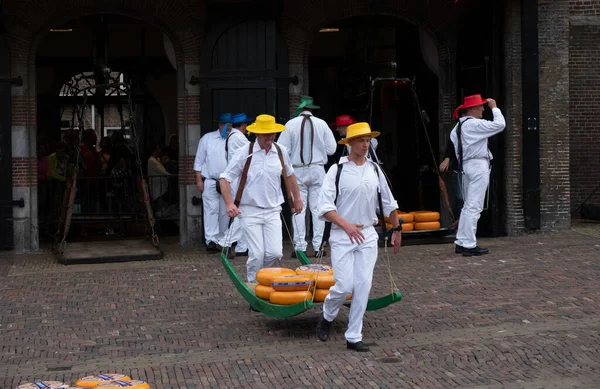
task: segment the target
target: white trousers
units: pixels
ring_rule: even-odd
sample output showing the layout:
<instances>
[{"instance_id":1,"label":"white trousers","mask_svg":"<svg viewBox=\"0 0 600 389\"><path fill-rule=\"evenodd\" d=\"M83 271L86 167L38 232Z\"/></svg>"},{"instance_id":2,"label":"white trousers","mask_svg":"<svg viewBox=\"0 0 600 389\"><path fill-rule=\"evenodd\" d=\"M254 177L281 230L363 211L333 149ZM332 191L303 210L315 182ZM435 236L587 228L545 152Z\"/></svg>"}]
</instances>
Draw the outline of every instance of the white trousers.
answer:
<instances>
[{"instance_id":1,"label":"white trousers","mask_svg":"<svg viewBox=\"0 0 600 389\"><path fill-rule=\"evenodd\" d=\"M216 181L208 178L204 181L204 190L202 194L203 206L203 217L206 245L210 242L217 243L222 237L227 227L229 219L226 214L226 207L222 196L216 190Z\"/></svg>"},{"instance_id":2,"label":"white trousers","mask_svg":"<svg viewBox=\"0 0 600 389\"><path fill-rule=\"evenodd\" d=\"M264 267L279 267L283 255L282 238L281 206L265 209L247 205L240 205L239 209L242 213L238 217L241 223L242 229L245 236L248 247L249 254L247 262L247 281L251 283L256 282L256 273Z\"/></svg>"},{"instance_id":3,"label":"white trousers","mask_svg":"<svg viewBox=\"0 0 600 389\"><path fill-rule=\"evenodd\" d=\"M222 239L219 240L219 245L223 247L231 247L234 242L238 242L235 248L235 252L242 253L248 250L247 244L243 233L242 232L241 221L240 223L239 217L236 217L233 222L224 233ZM237 190L237 184L234 188L233 184L231 188L232 189L231 194L234 200Z\"/></svg>"},{"instance_id":4,"label":"white trousers","mask_svg":"<svg viewBox=\"0 0 600 389\"><path fill-rule=\"evenodd\" d=\"M485 159L473 159L465 161L463 168L464 172L463 177L463 182L464 202L460 217L460 221L457 232L455 243L466 248L474 248L477 244L476 238L477 224L484 206L485 194L488 187L490 176L490 168L489 161Z\"/></svg>"},{"instance_id":5,"label":"white trousers","mask_svg":"<svg viewBox=\"0 0 600 389\"><path fill-rule=\"evenodd\" d=\"M312 214L312 224L313 228L312 241L312 246L314 250L318 250L321 246L324 231L325 223L318 218L318 211L317 206L321 187L326 173L323 166L317 165L310 165L312 166L298 167L293 169L297 179L300 195L302 200L305 205L301 213L293 216L294 236L294 243L296 250L306 251L308 245L306 239L306 211L309 207Z\"/></svg>"},{"instance_id":6,"label":"white trousers","mask_svg":"<svg viewBox=\"0 0 600 389\"><path fill-rule=\"evenodd\" d=\"M346 340L352 343L362 341L362 335L363 319L371 289L374 269L377 258L378 243L378 235L374 227L367 227L362 230L366 240L361 244L351 243L347 234L342 229L332 229L329 241L331 248L331 259L334 272L335 285L330 290L329 294L326 298L323 307L324 318L329 321L334 320L349 294L352 294L352 301L349 316L348 328L345 334Z\"/></svg>"}]
</instances>

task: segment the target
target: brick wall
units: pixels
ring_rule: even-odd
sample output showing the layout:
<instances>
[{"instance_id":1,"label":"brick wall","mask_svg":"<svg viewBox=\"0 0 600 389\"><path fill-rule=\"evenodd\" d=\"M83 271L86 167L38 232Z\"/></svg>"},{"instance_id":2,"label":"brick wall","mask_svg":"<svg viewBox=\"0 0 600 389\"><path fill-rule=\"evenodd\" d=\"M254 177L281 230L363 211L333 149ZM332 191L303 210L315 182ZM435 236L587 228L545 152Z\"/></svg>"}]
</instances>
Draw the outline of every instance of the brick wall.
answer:
<instances>
[{"instance_id":1,"label":"brick wall","mask_svg":"<svg viewBox=\"0 0 600 389\"><path fill-rule=\"evenodd\" d=\"M587 198L600 183L600 52L600 0L590 1L570 1L570 28L569 69L570 87L569 94L570 98L569 105L570 114L569 119L571 151L570 155L571 197L570 206L572 212ZM600 204L600 191L590 199L589 203ZM579 218L579 213L572 215Z\"/></svg>"},{"instance_id":2,"label":"brick wall","mask_svg":"<svg viewBox=\"0 0 600 389\"><path fill-rule=\"evenodd\" d=\"M37 186L37 163L35 157L27 157L23 158L12 158L12 187L22 187Z\"/></svg>"}]
</instances>

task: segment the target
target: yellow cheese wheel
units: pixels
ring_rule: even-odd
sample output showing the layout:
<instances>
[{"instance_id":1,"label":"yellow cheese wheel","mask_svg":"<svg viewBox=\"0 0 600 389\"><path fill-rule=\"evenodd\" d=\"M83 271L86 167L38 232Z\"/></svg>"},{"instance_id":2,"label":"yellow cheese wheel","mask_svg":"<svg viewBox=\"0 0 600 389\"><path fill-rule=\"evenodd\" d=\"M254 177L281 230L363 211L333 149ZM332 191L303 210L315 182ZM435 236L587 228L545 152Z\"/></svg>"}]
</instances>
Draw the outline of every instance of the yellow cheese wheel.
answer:
<instances>
[{"instance_id":1,"label":"yellow cheese wheel","mask_svg":"<svg viewBox=\"0 0 600 389\"><path fill-rule=\"evenodd\" d=\"M306 300L311 300L312 296L311 292L307 291L290 291L286 292L278 291L273 291L270 296L270 302L274 304L283 305L290 305L302 302Z\"/></svg>"},{"instance_id":2,"label":"yellow cheese wheel","mask_svg":"<svg viewBox=\"0 0 600 389\"><path fill-rule=\"evenodd\" d=\"M399 213L398 216L399 220L401 218L403 219L403 223L412 223L414 220L414 214L406 213Z\"/></svg>"},{"instance_id":3,"label":"yellow cheese wheel","mask_svg":"<svg viewBox=\"0 0 600 389\"><path fill-rule=\"evenodd\" d=\"M440 229L440 222L434 221L436 222L423 222L415 223L415 230L421 230L419 231L426 230L435 230Z\"/></svg>"},{"instance_id":4,"label":"yellow cheese wheel","mask_svg":"<svg viewBox=\"0 0 600 389\"><path fill-rule=\"evenodd\" d=\"M122 374L106 373L108 374L101 374L83 377L76 381L75 385L79 387L86 388L93 388L97 386L100 382L122 380L128 380L132 379L129 376Z\"/></svg>"},{"instance_id":5,"label":"yellow cheese wheel","mask_svg":"<svg viewBox=\"0 0 600 389\"><path fill-rule=\"evenodd\" d=\"M393 228L391 223L387 223L386 221L385 225L386 223L386 230L389 231Z\"/></svg>"},{"instance_id":6,"label":"yellow cheese wheel","mask_svg":"<svg viewBox=\"0 0 600 389\"><path fill-rule=\"evenodd\" d=\"M402 226L402 231L413 231L414 229L414 223L403 223Z\"/></svg>"},{"instance_id":7,"label":"yellow cheese wheel","mask_svg":"<svg viewBox=\"0 0 600 389\"><path fill-rule=\"evenodd\" d=\"M103 382L97 385L95 388L122 388L124 387L132 389L151 389L149 385L145 381L129 380L116 380L118 381Z\"/></svg>"},{"instance_id":8,"label":"yellow cheese wheel","mask_svg":"<svg viewBox=\"0 0 600 389\"><path fill-rule=\"evenodd\" d=\"M16 387L16 389L41 389L39 388L48 389L62 389L67 387L67 384L63 382L55 381L37 381L37 382L22 384Z\"/></svg>"},{"instance_id":9,"label":"yellow cheese wheel","mask_svg":"<svg viewBox=\"0 0 600 389\"><path fill-rule=\"evenodd\" d=\"M440 220L440 214L437 212L423 212L419 213L415 213L414 218L415 222L435 222Z\"/></svg>"},{"instance_id":10,"label":"yellow cheese wheel","mask_svg":"<svg viewBox=\"0 0 600 389\"><path fill-rule=\"evenodd\" d=\"M319 289L327 289L327 290L335 284L335 282L333 274L322 274L317 277L315 277L316 283L316 288Z\"/></svg>"},{"instance_id":11,"label":"yellow cheese wheel","mask_svg":"<svg viewBox=\"0 0 600 389\"><path fill-rule=\"evenodd\" d=\"M299 275L290 275L288 276L278 276L273 279L271 286L274 290L279 291L305 291L309 289L313 282L309 276Z\"/></svg>"},{"instance_id":12,"label":"yellow cheese wheel","mask_svg":"<svg viewBox=\"0 0 600 389\"><path fill-rule=\"evenodd\" d=\"M270 298L270 294L275 291L272 287L258 284L260 285L256 285L255 291L255 295L260 298L265 300L269 300Z\"/></svg>"},{"instance_id":13,"label":"yellow cheese wheel","mask_svg":"<svg viewBox=\"0 0 600 389\"><path fill-rule=\"evenodd\" d=\"M314 301L317 302L323 302L329 293L331 291L328 289L317 289L315 290L315 294ZM349 296L348 294L347 300L351 300L352 296L351 293Z\"/></svg>"},{"instance_id":14,"label":"yellow cheese wheel","mask_svg":"<svg viewBox=\"0 0 600 389\"><path fill-rule=\"evenodd\" d=\"M312 264L306 265L301 266L296 269L296 275L304 275L310 278L314 277L318 273L319 275L328 274L333 274L333 270L331 266L325 265Z\"/></svg>"},{"instance_id":15,"label":"yellow cheese wheel","mask_svg":"<svg viewBox=\"0 0 600 389\"><path fill-rule=\"evenodd\" d=\"M429 212L431 211L424 210L421 210L417 211L412 211L408 213L414 215L416 214L419 213Z\"/></svg>"},{"instance_id":16,"label":"yellow cheese wheel","mask_svg":"<svg viewBox=\"0 0 600 389\"><path fill-rule=\"evenodd\" d=\"M257 271L256 278L259 284L266 286L270 286L274 278L278 276L291 275L295 275L296 273L294 270L286 268L264 268Z\"/></svg>"}]
</instances>

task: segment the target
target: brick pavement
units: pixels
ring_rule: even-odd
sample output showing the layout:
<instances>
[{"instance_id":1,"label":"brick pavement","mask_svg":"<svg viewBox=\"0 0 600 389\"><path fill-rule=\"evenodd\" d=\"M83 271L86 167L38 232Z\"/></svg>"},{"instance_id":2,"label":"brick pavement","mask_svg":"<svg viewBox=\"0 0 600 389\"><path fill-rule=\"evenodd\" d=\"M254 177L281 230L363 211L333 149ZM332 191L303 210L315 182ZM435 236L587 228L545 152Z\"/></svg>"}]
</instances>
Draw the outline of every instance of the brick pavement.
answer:
<instances>
[{"instance_id":1,"label":"brick pavement","mask_svg":"<svg viewBox=\"0 0 600 389\"><path fill-rule=\"evenodd\" d=\"M364 329L365 341L373 343L371 352L363 354L346 351L343 339L348 310L344 308L334 326L330 342L316 342L313 329L319 314L317 309L289 319L273 319L251 311L235 291L215 255L206 255L202 250L184 249L165 241L163 261L61 266L49 252L0 257L0 388L10 388L33 379L54 379L73 382L80 376L102 372L122 372L150 382L154 389L204 388L600 388L600 225L577 225L569 232L485 240L493 254L478 258L465 258L454 254L452 245L407 246L391 260L393 273L405 299L385 309L367 313ZM387 270L382 260L377 265L373 296L389 291ZM285 263L291 267L297 264L286 255ZM236 265L243 272L243 260L237 259Z\"/></svg>"}]
</instances>

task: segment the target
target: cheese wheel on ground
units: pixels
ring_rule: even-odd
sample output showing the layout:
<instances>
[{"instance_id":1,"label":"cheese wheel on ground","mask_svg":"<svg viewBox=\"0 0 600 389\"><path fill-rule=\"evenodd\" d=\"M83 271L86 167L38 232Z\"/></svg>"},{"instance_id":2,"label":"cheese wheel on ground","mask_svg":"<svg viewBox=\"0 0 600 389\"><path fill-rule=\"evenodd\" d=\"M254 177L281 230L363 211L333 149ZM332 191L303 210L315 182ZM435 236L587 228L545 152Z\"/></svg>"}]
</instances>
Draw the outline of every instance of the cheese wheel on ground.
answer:
<instances>
[{"instance_id":1,"label":"cheese wheel on ground","mask_svg":"<svg viewBox=\"0 0 600 389\"><path fill-rule=\"evenodd\" d=\"M418 213L414 215L414 218L415 222L435 222L440 220L440 214L437 212L421 212L423 213Z\"/></svg>"},{"instance_id":2,"label":"cheese wheel on ground","mask_svg":"<svg viewBox=\"0 0 600 389\"><path fill-rule=\"evenodd\" d=\"M274 304L283 305L290 305L302 302L306 300L310 301L312 298L311 292L305 291L287 291L289 292L273 291L270 296L270 302Z\"/></svg>"},{"instance_id":3,"label":"cheese wheel on ground","mask_svg":"<svg viewBox=\"0 0 600 389\"><path fill-rule=\"evenodd\" d=\"M116 380L118 381L103 382L97 385L95 388L122 388L124 387L132 389L151 389L149 385L145 381L131 380Z\"/></svg>"},{"instance_id":4,"label":"cheese wheel on ground","mask_svg":"<svg viewBox=\"0 0 600 389\"><path fill-rule=\"evenodd\" d=\"M397 215L399 219L401 218L403 219L403 223L412 223L414 220L414 214L405 213L401 213Z\"/></svg>"},{"instance_id":5,"label":"cheese wheel on ground","mask_svg":"<svg viewBox=\"0 0 600 389\"><path fill-rule=\"evenodd\" d=\"M272 287L258 284L260 285L256 285L255 291L255 295L260 298L265 300L269 300L270 298L270 294L275 291Z\"/></svg>"},{"instance_id":6,"label":"cheese wheel on ground","mask_svg":"<svg viewBox=\"0 0 600 389\"><path fill-rule=\"evenodd\" d=\"M276 276L295 275L296 273L294 270L286 268L263 268L258 271L256 275L256 279L259 284L266 286L270 286Z\"/></svg>"},{"instance_id":7,"label":"cheese wheel on ground","mask_svg":"<svg viewBox=\"0 0 600 389\"><path fill-rule=\"evenodd\" d=\"M334 277L333 274L321 274L317 276L315 276L316 286L317 289L327 289L327 290L332 287L335 283Z\"/></svg>"},{"instance_id":8,"label":"cheese wheel on ground","mask_svg":"<svg viewBox=\"0 0 600 389\"><path fill-rule=\"evenodd\" d=\"M302 275L290 275L288 276L278 276L273 279L271 286L274 290L279 291L304 291L308 290L313 283L310 277Z\"/></svg>"},{"instance_id":9,"label":"cheese wheel on ground","mask_svg":"<svg viewBox=\"0 0 600 389\"><path fill-rule=\"evenodd\" d=\"M414 223L403 223L402 226L402 231L413 231L414 229Z\"/></svg>"},{"instance_id":10,"label":"cheese wheel on ground","mask_svg":"<svg viewBox=\"0 0 600 389\"><path fill-rule=\"evenodd\" d=\"M331 266L325 265L312 264L306 265L301 266L296 269L296 275L302 275L307 276L312 279L318 272L319 275L328 274L333 274L333 270Z\"/></svg>"},{"instance_id":11,"label":"cheese wheel on ground","mask_svg":"<svg viewBox=\"0 0 600 389\"><path fill-rule=\"evenodd\" d=\"M86 388L93 388L97 386L100 382L122 380L128 380L132 379L129 376L122 374L106 373L108 374L101 374L83 377L76 381L75 385L79 387Z\"/></svg>"},{"instance_id":12,"label":"cheese wheel on ground","mask_svg":"<svg viewBox=\"0 0 600 389\"><path fill-rule=\"evenodd\" d=\"M57 381L38 381L36 382L23 384L19 385L16 389L62 389L67 387L67 384L63 382Z\"/></svg>"},{"instance_id":13,"label":"cheese wheel on ground","mask_svg":"<svg viewBox=\"0 0 600 389\"><path fill-rule=\"evenodd\" d=\"M440 229L440 222L435 221L437 222L423 222L415 223L415 230L435 230Z\"/></svg>"}]
</instances>

